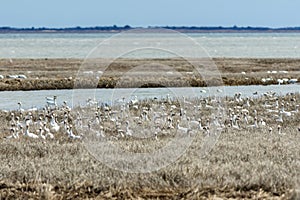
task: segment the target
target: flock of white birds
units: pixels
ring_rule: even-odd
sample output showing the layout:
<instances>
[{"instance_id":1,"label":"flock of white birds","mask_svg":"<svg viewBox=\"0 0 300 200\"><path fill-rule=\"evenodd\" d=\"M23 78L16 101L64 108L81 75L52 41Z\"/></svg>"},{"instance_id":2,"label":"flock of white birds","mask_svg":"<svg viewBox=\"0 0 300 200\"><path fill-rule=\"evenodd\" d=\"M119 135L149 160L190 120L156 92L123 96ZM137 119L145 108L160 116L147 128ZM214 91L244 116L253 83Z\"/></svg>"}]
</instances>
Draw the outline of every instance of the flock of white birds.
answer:
<instances>
[{"instance_id":1,"label":"flock of white birds","mask_svg":"<svg viewBox=\"0 0 300 200\"><path fill-rule=\"evenodd\" d=\"M168 94L165 98L139 99L136 96L130 99L124 98L114 105L110 105L90 99L86 100L86 105L80 107L70 108L65 100L62 105L57 105L57 96L46 97L46 106L42 109L36 109L24 110L20 101L18 110L7 112L7 123L9 128L5 128L4 139L10 139L29 138L43 140L54 140L58 138L65 138L81 140L88 135L100 138L112 139L117 140L130 137L135 138L151 138L158 140L164 136L179 134L190 136L197 134L203 134L207 136L213 135L217 132L226 132L234 130L251 130L256 129L262 131L266 131L272 134L285 134L283 128L290 124L295 125L295 131L300 131L298 126L299 120L299 94L291 93L284 96L280 96L271 91L263 94L254 93L252 97L243 97L242 93L237 93L232 97L202 97L190 99L184 98L177 99L171 98Z\"/></svg>"}]
</instances>

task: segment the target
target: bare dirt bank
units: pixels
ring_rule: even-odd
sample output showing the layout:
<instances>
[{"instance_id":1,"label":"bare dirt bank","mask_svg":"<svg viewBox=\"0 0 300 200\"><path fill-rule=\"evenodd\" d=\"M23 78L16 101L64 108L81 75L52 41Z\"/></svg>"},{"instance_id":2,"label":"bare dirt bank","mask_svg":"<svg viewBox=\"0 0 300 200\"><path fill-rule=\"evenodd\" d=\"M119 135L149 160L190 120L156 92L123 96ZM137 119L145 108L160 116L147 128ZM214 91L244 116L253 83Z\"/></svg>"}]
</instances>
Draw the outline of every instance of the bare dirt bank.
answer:
<instances>
[{"instance_id":1,"label":"bare dirt bank","mask_svg":"<svg viewBox=\"0 0 300 200\"><path fill-rule=\"evenodd\" d=\"M218 85L246 85L269 84L277 84L277 79L300 79L300 59L267 59L245 58L217 58L211 59L218 69L210 71L212 66L205 66L201 60L195 60L196 65L199 64L198 70L184 60L175 58L173 59L122 59L114 61L101 75L99 80L94 77L98 69L102 69L105 62L99 60L90 68L83 60L77 59L0 59L0 73L3 77L0 81L0 91L11 90L31 90L54 89L71 89L75 86L89 88L140 87L158 87L162 86L169 87L194 87ZM27 79L17 78L7 78L12 75L25 75ZM94 72L94 74L86 78L82 76L86 72ZM168 66L168 70L162 71L160 66ZM268 80L263 82L263 78Z\"/></svg>"}]
</instances>

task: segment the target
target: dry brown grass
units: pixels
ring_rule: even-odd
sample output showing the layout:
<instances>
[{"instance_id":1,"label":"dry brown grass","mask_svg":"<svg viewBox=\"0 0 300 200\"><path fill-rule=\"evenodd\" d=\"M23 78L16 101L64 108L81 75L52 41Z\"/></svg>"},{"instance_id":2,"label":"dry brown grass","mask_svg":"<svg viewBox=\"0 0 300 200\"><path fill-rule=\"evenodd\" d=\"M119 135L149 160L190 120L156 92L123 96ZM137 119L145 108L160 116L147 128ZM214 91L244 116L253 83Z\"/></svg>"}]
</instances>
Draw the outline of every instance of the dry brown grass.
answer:
<instances>
[{"instance_id":1,"label":"dry brown grass","mask_svg":"<svg viewBox=\"0 0 300 200\"><path fill-rule=\"evenodd\" d=\"M192 87L223 84L228 85L245 85L262 84L261 78L272 78L275 80L264 84L276 84L277 78L296 78L300 79L300 59L277 59L231 58L216 58L212 59L218 68L219 73L213 70L214 78L210 78L208 74L212 68L203 66L202 60L194 60L192 64L199 65L202 74L205 68L204 74L208 80L204 80L198 72L185 59L119 59L113 62L107 69L97 84L85 80L81 80L81 86L86 88L91 87L111 88L116 86L121 87L138 87L142 85L145 87L155 87L163 85L169 87ZM0 59L0 75L23 74L29 78L16 80L0 79L0 91L7 90L22 90L45 89L70 89L74 87L74 81L77 85L78 70L93 70L97 71L105 66L106 60L86 61L82 67L83 60L75 59L14 59L12 63L7 59ZM166 73L155 74L151 73L157 71L153 63L168 66L175 72L180 73L180 78L177 76L165 76ZM288 74L268 74L267 71L288 71ZM129 72L128 77L124 79L124 73ZM246 76L240 73L246 71ZM158 72L162 72L160 67Z\"/></svg>"},{"instance_id":2,"label":"dry brown grass","mask_svg":"<svg viewBox=\"0 0 300 200\"><path fill-rule=\"evenodd\" d=\"M170 166L148 174L129 174L111 169L94 158L88 153L81 142L64 142L50 141L44 142L23 139L19 141L1 140L0 149L1 162L0 167L0 198L24 198L31 197L36 198L45 197L49 199L72 198L116 197L121 198L168 198L211 198L215 197L228 198L238 198L253 199L260 198L291 199L296 196L295 189L299 189L299 159L300 151L298 147L299 135L294 129L285 129L286 136L271 135L265 131L240 132L236 131L222 134L218 142L208 156L202 159L194 155L194 150L199 148L201 137L197 137L187 153ZM139 146L139 141L132 141L134 145Z\"/></svg>"},{"instance_id":3,"label":"dry brown grass","mask_svg":"<svg viewBox=\"0 0 300 200\"><path fill-rule=\"evenodd\" d=\"M210 153L205 157L199 157L204 137L201 131L197 131L192 144L186 152L177 160L168 166L149 173L128 173L112 169L92 156L85 147L85 142L69 140L63 133L59 133L56 140L32 140L22 137L17 140L10 140L0 139L0 199L30 198L37 199L43 198L48 199L80 199L84 198L127 199L143 198L148 199L214 199L218 198L229 199L299 199L300 179L300 150L299 145L300 135L296 127L299 123L299 113L283 125L284 135L279 135L275 130L270 134L267 128L235 130L230 128L224 130ZM131 152L150 152L165 145L169 140L171 135L159 136L158 141L149 138L143 139L130 138L117 140L115 144ZM260 113L258 117L264 117L269 125L273 127L277 125L271 116L261 113L264 97L253 100L250 113L255 109ZM6 132L8 126L6 122L9 118L9 114L1 113L0 117L2 122L1 130ZM280 102L284 100L288 103L291 98L299 99L299 95L279 97ZM239 103L228 103L227 107L235 108ZM269 99L267 103L274 103L275 99ZM228 102L232 102L232 98L227 98Z\"/></svg>"}]
</instances>

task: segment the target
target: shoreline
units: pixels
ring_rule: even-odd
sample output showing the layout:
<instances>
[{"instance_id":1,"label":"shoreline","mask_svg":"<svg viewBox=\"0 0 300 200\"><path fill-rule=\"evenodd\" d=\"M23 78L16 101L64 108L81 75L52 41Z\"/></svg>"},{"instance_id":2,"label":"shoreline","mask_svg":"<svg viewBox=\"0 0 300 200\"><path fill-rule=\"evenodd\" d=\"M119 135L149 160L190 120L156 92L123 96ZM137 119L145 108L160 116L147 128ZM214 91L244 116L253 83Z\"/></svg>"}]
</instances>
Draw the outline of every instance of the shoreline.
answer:
<instances>
[{"instance_id":1,"label":"shoreline","mask_svg":"<svg viewBox=\"0 0 300 200\"><path fill-rule=\"evenodd\" d=\"M83 63L84 59L32 59L0 59L0 91L39 90L86 88L114 88L159 87L199 87L225 85L226 86L249 85L267 85L278 84L278 79L282 80L287 79L300 80L300 59L290 58L213 58L208 61L215 65L218 69L210 69L209 67L196 69L184 60L178 58L168 59L120 59L115 61L102 73L97 75L95 71L98 67L89 68L87 63ZM96 63L102 70L106 59L100 59ZM13 75L21 75L26 77L18 78L7 78ZM201 64L204 62L200 59L194 59L193 62ZM205 70L203 74L198 73L201 69ZM96 75L100 77L99 82L95 77ZM168 68L161 68L161 66L168 66ZM94 73L87 76L83 74L92 73Z\"/></svg>"},{"instance_id":2,"label":"shoreline","mask_svg":"<svg viewBox=\"0 0 300 200\"><path fill-rule=\"evenodd\" d=\"M161 29L165 29L169 30L178 31L184 33L245 33L300 33L300 27L276 27L278 28L272 27L256 27L246 26L248 27L240 26L242 27L235 26L229 27L231 26L169 26L171 25L163 26L133 27L129 25L121 26L112 25L114 26L102 26L82 27L78 26L74 27L51 27L53 28L47 27L14 27L4 26L0 27L0 33L42 33L119 33L123 31L128 31L136 29L150 30L154 30L157 32L161 32Z\"/></svg>"}]
</instances>

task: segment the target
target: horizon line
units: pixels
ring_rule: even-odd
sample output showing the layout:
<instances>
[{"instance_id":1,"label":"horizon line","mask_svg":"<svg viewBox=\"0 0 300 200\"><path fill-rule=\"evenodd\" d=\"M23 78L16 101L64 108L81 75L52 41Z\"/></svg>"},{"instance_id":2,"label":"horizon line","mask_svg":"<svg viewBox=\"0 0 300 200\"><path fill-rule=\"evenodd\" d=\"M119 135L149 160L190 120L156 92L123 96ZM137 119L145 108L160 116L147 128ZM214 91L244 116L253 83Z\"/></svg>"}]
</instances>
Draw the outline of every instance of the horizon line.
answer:
<instances>
[{"instance_id":1,"label":"horizon line","mask_svg":"<svg viewBox=\"0 0 300 200\"><path fill-rule=\"evenodd\" d=\"M210 26L192 25L162 25L136 26L132 26L127 24L122 26L120 25L105 25L85 26L76 25L74 26L57 27L41 26L21 27L11 26L4 25L6 26L0 26L0 29L50 29L54 30L65 29L73 29L75 28L80 29L101 28L132 28L130 29L139 28L199 28L199 29L203 28L207 28L230 29L254 29L268 29L272 30L281 29L299 29L300 25L298 26L282 26L278 27L260 26L239 26L235 25L229 26L216 25Z\"/></svg>"}]
</instances>

